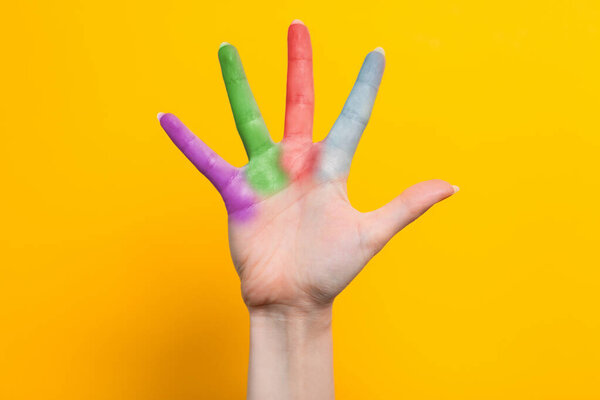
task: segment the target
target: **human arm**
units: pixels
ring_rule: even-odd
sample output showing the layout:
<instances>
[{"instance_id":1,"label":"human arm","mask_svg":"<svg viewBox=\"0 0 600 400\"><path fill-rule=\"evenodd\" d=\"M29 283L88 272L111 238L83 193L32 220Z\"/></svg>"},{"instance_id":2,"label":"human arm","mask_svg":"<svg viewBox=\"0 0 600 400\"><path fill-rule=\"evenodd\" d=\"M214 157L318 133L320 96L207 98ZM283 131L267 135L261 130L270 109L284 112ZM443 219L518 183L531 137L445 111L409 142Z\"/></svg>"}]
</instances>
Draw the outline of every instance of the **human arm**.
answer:
<instances>
[{"instance_id":1,"label":"human arm","mask_svg":"<svg viewBox=\"0 0 600 400\"><path fill-rule=\"evenodd\" d=\"M366 57L355 84L341 113L325 140L316 143L312 141L314 98L311 45L307 27L296 21L288 30L288 75L284 139L279 143L273 143L249 86L237 50L226 42L219 50L219 58L236 125L249 158L248 164L241 168L233 167L210 149L172 114L159 115L160 123L174 143L214 185L223 197L229 216L229 237L232 259L241 281L242 296L249 310L251 323L248 399L328 399L333 397L333 380L331 334L331 311L333 300L396 233L436 203L453 194L458 189L441 180L426 181L410 187L384 207L364 214L351 207L347 194L346 182L352 158L371 113L385 64L383 49L372 50Z\"/></svg>"}]
</instances>

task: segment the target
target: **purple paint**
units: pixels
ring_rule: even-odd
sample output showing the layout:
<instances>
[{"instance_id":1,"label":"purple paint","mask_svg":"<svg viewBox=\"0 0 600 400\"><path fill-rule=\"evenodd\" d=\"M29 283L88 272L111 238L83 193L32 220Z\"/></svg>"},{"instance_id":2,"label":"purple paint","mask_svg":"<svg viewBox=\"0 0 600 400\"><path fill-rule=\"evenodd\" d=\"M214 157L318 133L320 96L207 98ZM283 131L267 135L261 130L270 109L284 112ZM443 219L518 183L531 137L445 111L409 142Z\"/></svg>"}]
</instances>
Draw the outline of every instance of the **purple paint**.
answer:
<instances>
[{"instance_id":1,"label":"purple paint","mask_svg":"<svg viewBox=\"0 0 600 400\"><path fill-rule=\"evenodd\" d=\"M246 181L245 176L241 170L229 164L213 151L201 140L195 135L173 114L163 114L158 116L160 124L173 142L205 177L210 180L221 195L225 203L229 216L233 219L239 221L248 219L254 212L254 205L257 201L256 196Z\"/></svg>"}]
</instances>

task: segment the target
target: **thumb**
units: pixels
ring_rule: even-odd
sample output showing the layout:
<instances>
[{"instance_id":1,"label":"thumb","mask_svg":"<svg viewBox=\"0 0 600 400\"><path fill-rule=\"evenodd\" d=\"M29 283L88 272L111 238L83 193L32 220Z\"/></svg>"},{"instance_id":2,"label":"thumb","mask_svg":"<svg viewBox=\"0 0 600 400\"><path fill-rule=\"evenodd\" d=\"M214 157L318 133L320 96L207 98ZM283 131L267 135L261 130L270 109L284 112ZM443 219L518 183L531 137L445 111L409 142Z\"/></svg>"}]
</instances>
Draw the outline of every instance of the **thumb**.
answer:
<instances>
[{"instance_id":1,"label":"thumb","mask_svg":"<svg viewBox=\"0 0 600 400\"><path fill-rule=\"evenodd\" d=\"M444 181L436 179L422 182L411 186L390 202L382 207L374 211L365 214L364 229L366 240L377 252L398 232L417 218L438 202L447 198L457 192L459 188Z\"/></svg>"}]
</instances>

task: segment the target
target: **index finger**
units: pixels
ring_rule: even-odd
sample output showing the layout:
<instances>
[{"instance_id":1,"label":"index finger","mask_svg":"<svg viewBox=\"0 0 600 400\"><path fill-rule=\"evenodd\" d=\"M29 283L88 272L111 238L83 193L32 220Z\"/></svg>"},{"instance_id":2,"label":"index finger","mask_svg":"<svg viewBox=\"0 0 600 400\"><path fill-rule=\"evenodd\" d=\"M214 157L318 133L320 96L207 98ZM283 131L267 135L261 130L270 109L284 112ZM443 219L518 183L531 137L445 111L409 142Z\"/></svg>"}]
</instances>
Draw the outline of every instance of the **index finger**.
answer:
<instances>
[{"instance_id":1,"label":"index finger","mask_svg":"<svg viewBox=\"0 0 600 400\"><path fill-rule=\"evenodd\" d=\"M368 54L365 59L353 88L338 118L324 141L320 164L320 177L327 179L343 177L348 174L351 162L359 141L366 127L372 111L379 86L381 82L385 65L384 49L378 48Z\"/></svg>"}]
</instances>

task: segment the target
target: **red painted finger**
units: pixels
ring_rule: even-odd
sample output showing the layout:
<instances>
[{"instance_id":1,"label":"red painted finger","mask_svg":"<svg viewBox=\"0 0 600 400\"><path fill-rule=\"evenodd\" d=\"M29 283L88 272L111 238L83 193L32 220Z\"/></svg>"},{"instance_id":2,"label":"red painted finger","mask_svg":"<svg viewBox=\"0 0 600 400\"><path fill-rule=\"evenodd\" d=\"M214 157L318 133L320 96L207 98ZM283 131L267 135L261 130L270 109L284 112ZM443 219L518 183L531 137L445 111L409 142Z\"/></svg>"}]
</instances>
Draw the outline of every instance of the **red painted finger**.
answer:
<instances>
[{"instance_id":1,"label":"red painted finger","mask_svg":"<svg viewBox=\"0 0 600 400\"><path fill-rule=\"evenodd\" d=\"M312 133L314 109L314 94L312 52L310 37L307 27L300 20L295 20L290 26L288 32L288 63L286 108L284 140L312 140Z\"/></svg>"}]
</instances>

